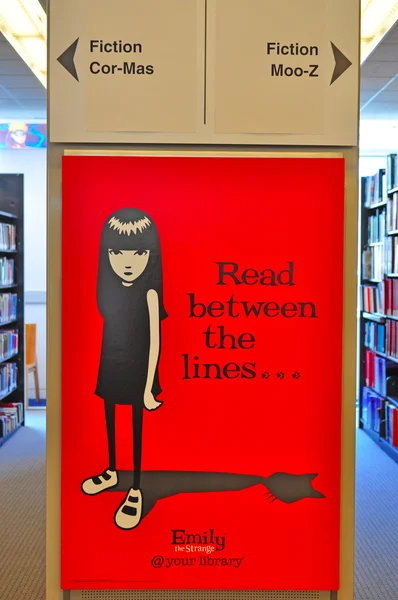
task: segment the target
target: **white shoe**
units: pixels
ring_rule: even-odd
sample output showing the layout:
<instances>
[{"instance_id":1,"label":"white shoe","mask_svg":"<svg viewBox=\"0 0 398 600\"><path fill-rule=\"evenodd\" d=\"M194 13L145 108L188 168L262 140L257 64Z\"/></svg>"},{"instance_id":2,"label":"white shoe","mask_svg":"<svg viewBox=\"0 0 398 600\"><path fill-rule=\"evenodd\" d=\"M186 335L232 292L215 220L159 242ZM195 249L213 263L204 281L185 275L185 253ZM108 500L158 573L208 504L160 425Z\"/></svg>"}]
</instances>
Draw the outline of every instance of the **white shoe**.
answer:
<instances>
[{"instance_id":1,"label":"white shoe","mask_svg":"<svg viewBox=\"0 0 398 600\"><path fill-rule=\"evenodd\" d=\"M116 512L114 517L115 523L121 529L127 530L135 528L140 522L142 514L142 506L143 500L141 491L130 488L130 489L126 497Z\"/></svg>"},{"instance_id":2,"label":"white shoe","mask_svg":"<svg viewBox=\"0 0 398 600\"><path fill-rule=\"evenodd\" d=\"M107 489L114 487L118 484L118 478L117 471L108 469L101 474L85 480L82 484L81 488L84 493L90 495L95 495Z\"/></svg>"}]
</instances>

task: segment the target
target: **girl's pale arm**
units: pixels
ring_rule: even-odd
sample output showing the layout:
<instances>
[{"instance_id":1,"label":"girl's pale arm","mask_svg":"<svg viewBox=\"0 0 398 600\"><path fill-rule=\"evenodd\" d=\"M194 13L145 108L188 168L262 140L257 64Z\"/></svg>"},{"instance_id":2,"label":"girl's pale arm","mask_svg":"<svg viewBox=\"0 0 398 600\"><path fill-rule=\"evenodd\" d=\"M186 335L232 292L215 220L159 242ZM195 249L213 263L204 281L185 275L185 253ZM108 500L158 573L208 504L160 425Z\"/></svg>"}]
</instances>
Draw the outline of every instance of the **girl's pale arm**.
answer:
<instances>
[{"instance_id":1,"label":"girl's pale arm","mask_svg":"<svg viewBox=\"0 0 398 600\"><path fill-rule=\"evenodd\" d=\"M153 410L159 407L162 403L158 401L153 397L152 390L153 383L159 357L160 349L160 329L159 306L159 300L157 292L152 289L147 292L147 299L149 314L150 343L149 352L148 372L144 398L144 406L149 410Z\"/></svg>"}]
</instances>

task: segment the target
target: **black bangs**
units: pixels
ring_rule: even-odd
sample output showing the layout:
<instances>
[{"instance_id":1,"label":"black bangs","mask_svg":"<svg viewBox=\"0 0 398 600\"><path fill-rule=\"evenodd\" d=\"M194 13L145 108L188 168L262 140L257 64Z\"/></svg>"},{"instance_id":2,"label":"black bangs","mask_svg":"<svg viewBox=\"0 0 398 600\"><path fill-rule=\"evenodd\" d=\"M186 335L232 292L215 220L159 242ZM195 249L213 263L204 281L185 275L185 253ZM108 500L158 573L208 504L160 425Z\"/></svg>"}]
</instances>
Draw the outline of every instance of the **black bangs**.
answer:
<instances>
[{"instance_id":1,"label":"black bangs","mask_svg":"<svg viewBox=\"0 0 398 600\"><path fill-rule=\"evenodd\" d=\"M141 233L141 232L127 234L121 233L108 227L104 228L101 240L101 245L103 249L126 250L155 250L159 244L157 233L155 229L151 226Z\"/></svg>"},{"instance_id":2,"label":"black bangs","mask_svg":"<svg viewBox=\"0 0 398 600\"><path fill-rule=\"evenodd\" d=\"M135 234L132 230L129 234L121 232L121 233L108 224L104 226L101 239L101 247L106 250L110 249L119 250L150 250L155 251L159 246L159 240L157 231L153 223L149 224L142 231L138 230Z\"/></svg>"}]
</instances>

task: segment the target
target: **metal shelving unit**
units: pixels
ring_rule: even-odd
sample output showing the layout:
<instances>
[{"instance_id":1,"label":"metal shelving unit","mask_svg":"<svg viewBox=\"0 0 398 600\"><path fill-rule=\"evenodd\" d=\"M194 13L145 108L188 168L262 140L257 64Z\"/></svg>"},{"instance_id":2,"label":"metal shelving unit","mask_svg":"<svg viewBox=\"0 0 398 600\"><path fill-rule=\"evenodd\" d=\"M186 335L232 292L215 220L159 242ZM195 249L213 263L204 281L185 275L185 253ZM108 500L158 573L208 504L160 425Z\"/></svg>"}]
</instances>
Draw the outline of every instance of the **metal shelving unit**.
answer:
<instances>
[{"instance_id":1,"label":"metal shelving unit","mask_svg":"<svg viewBox=\"0 0 398 600\"><path fill-rule=\"evenodd\" d=\"M0 368L9 363L17 363L17 376L16 385L0 389L0 412L3 405L7 403L22 403L22 418L15 428L5 436L0 437L0 447L24 425L25 419L25 391L24 346L25 327L24 322L24 263L23 242L24 238L23 223L23 175L13 174L1 174L0 179L0 224L6 223L16 226L16 250L0 249L0 258L5 257L14 260L14 282L10 284L0 284L0 295L8 293L17 294L17 305L16 318L9 318L0 323L0 331L17 330L18 334L18 349L16 353L11 352L0 360Z\"/></svg>"},{"instance_id":2,"label":"metal shelving unit","mask_svg":"<svg viewBox=\"0 0 398 600\"><path fill-rule=\"evenodd\" d=\"M366 374L366 360L365 331L366 323L372 322L386 327L385 335L386 339L388 320L398 321L398 316L365 311L360 312L359 367L360 386L359 405L359 426L394 460L398 463L398 447L393 446L385 437L386 411L385 405L388 403L398 409L398 399L381 393L367 385ZM391 195L398 192L398 187L388 190L387 197L370 205L365 205L366 189L366 178L362 178L360 215L361 219L361 251L365 252L366 248L385 247L387 236L398 235L398 230L387 231L387 206ZM381 402L379 431L375 431L367 425L364 416L366 412L366 406L364 406L364 397L368 392L380 398ZM379 216L384 219L385 227L385 238L369 242L368 227L368 217L373 214ZM398 373L398 359L387 354L385 346L384 352L369 348L375 355L387 361L385 366L389 373ZM398 277L397 273L386 273L385 262L382 281L364 277L363 266L361 264L361 284L377 288L386 280Z\"/></svg>"}]
</instances>

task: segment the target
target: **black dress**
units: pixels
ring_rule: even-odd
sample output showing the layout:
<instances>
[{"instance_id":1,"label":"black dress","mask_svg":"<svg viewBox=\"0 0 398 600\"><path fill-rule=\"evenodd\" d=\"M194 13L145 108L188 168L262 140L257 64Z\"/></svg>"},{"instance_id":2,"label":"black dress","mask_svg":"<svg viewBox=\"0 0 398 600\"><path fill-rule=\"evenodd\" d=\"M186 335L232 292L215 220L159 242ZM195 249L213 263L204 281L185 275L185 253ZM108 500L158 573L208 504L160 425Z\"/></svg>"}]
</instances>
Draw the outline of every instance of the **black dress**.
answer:
<instances>
[{"instance_id":1,"label":"black dress","mask_svg":"<svg viewBox=\"0 0 398 600\"><path fill-rule=\"evenodd\" d=\"M147 298L147 290L133 284L130 288L120 285L112 299L112 306L100 310L104 319L102 346L97 383L95 394L103 398L106 404L138 405L143 403L143 399L148 373L150 338L149 313ZM159 382L158 368L156 367L152 391L155 398L160 394L161 390Z\"/></svg>"}]
</instances>

